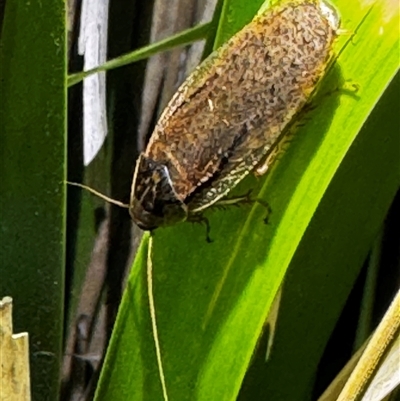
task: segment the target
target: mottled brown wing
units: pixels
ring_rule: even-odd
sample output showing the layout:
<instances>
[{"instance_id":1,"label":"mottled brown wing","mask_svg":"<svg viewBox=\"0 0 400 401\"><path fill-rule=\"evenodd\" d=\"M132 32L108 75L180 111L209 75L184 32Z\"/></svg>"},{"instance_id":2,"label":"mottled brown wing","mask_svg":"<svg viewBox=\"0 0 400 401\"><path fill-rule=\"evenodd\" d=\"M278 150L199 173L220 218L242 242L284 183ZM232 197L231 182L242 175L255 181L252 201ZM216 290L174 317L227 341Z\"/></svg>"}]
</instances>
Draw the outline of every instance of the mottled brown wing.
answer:
<instances>
[{"instance_id":1,"label":"mottled brown wing","mask_svg":"<svg viewBox=\"0 0 400 401\"><path fill-rule=\"evenodd\" d=\"M152 136L145 153L151 158L165 164L168 168L177 196L195 212L210 205L225 195L258 163L276 143L297 112L302 108L309 98L326 67L331 54L331 45L336 33L318 7L316 1L310 0L283 5L257 17L197 69L178 91L161 117Z\"/></svg>"}]
</instances>

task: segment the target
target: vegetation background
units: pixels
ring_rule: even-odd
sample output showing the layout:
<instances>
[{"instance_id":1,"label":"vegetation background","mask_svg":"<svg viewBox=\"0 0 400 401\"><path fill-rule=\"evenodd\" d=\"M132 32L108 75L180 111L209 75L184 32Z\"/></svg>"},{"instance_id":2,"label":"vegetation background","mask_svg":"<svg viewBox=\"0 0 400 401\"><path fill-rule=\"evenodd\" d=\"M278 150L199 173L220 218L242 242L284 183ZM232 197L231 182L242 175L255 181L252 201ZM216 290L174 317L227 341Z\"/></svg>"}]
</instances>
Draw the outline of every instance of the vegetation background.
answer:
<instances>
[{"instance_id":1,"label":"vegetation background","mask_svg":"<svg viewBox=\"0 0 400 401\"><path fill-rule=\"evenodd\" d=\"M154 293L165 378L170 399L316 400L377 325L399 287L400 140L399 133L399 9L395 1L368 2L338 0L334 2L349 33L340 37L334 48L339 58L320 88L313 111L305 118L295 139L267 177L259 180L249 176L235 191L240 194L249 190L269 203L273 211L268 225L263 224L264 209L258 205L209 213L214 243L206 244L202 227L185 224L156 232L153 244ZM150 321L146 283L147 239L132 225L126 210L107 206L100 200L65 185L66 180L85 183L127 203L135 159L165 104L183 79L201 57L224 42L254 16L263 1L221 0L216 3L111 0L105 20L107 49L98 50L114 62L107 66L106 110L100 110L97 121L106 121L107 139L89 165L83 149L95 141L85 130L81 76L66 76L82 70L84 61L78 53L81 15L88 10L79 2L24 2L9 0L0 3L0 296L14 297L14 332L29 331L30 337L32 400L159 400L162 395ZM357 94L341 90L351 81L359 87ZM180 44L186 46L158 54L147 62L146 57ZM186 44L204 38L204 49ZM139 52L131 52L162 39L161 44L150 46ZM99 122L94 132L104 129Z\"/></svg>"}]
</instances>

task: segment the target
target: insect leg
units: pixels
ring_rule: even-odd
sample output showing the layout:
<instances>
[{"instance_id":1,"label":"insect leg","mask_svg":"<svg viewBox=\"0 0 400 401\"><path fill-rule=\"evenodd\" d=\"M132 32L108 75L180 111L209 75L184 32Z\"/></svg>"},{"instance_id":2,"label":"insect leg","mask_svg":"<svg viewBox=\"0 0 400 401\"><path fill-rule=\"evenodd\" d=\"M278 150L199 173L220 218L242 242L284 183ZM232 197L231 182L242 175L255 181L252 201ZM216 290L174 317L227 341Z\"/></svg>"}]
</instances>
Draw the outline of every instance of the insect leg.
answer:
<instances>
[{"instance_id":1,"label":"insect leg","mask_svg":"<svg viewBox=\"0 0 400 401\"><path fill-rule=\"evenodd\" d=\"M209 221L206 217L199 213L197 214L193 214L188 216L187 221L194 223L204 224L206 228L206 240L208 243L212 243L214 241L210 238L209 233L210 235L210 226Z\"/></svg>"},{"instance_id":2,"label":"insect leg","mask_svg":"<svg viewBox=\"0 0 400 401\"><path fill-rule=\"evenodd\" d=\"M223 199L214 204L209 208L225 208L231 206L236 206L252 204L257 203L262 206L267 210L267 214L264 219L264 223L267 224L268 222L268 218L272 211L271 208L267 202L263 200L258 198L252 199L251 196L252 190L249 190L246 194L239 196L232 197Z\"/></svg>"}]
</instances>

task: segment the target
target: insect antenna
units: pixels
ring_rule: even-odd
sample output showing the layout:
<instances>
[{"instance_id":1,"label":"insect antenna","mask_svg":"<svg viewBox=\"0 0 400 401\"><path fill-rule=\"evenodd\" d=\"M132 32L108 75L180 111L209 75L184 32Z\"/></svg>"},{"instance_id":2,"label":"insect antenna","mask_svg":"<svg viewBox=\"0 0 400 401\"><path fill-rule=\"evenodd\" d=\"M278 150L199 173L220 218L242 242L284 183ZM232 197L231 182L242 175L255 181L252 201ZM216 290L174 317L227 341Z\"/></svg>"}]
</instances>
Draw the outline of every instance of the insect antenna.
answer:
<instances>
[{"instance_id":1,"label":"insect antenna","mask_svg":"<svg viewBox=\"0 0 400 401\"><path fill-rule=\"evenodd\" d=\"M152 259L153 237L154 236L150 235L148 244L147 265L147 279L148 295L150 314L152 326L152 331L156 354L157 362L162 389L164 401L169 401L164 371L161 354L161 349L159 340L154 299L153 286Z\"/></svg>"},{"instance_id":2,"label":"insect antenna","mask_svg":"<svg viewBox=\"0 0 400 401\"><path fill-rule=\"evenodd\" d=\"M82 189L86 190L102 199L111 204L113 204L120 207L129 209L129 204L126 204L117 200L111 198L99 192L88 186L78 183L77 183L66 181L67 184L78 187Z\"/></svg>"}]
</instances>

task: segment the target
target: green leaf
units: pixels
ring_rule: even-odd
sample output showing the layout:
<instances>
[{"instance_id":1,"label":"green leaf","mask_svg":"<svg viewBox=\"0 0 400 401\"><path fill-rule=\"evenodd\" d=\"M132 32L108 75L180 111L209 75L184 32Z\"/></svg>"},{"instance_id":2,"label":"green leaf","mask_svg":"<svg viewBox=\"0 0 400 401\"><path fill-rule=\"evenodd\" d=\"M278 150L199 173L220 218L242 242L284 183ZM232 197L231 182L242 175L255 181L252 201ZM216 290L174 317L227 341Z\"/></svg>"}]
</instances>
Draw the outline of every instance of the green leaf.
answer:
<instances>
[{"instance_id":1,"label":"green leaf","mask_svg":"<svg viewBox=\"0 0 400 401\"><path fill-rule=\"evenodd\" d=\"M170 37L142 48L116 58L108 61L100 66L87 71L70 75L68 79L68 86L74 85L80 82L85 78L95 73L107 71L133 63L150 57L163 51L166 51L179 46L183 46L204 38L210 26L209 22L186 30Z\"/></svg>"},{"instance_id":2,"label":"green leaf","mask_svg":"<svg viewBox=\"0 0 400 401\"><path fill-rule=\"evenodd\" d=\"M362 2L338 0L335 4L342 16L343 26L349 33L340 37L335 47L338 60L325 79L315 100L315 109L307 114L290 146L265 179L246 178L234 192L242 195L250 188L272 207L268 225L264 224L265 209L259 204L209 213L213 243L206 243L204 227L186 224L156 231L154 236L153 267L154 295L161 352L167 389L171 400L236 400L241 387L240 399L292 400L307 397L324 347L399 184L398 122L394 108L398 97L398 79L393 80L398 68L398 9L388 1L367 6ZM103 370L96 400L161 400L162 394L149 315L146 285L146 259L147 243L145 239L132 269ZM280 287L283 288L277 324L270 327L273 345L266 362L266 345L260 341L261 357L257 356L243 385L243 380L262 332L273 301ZM232 1L224 5L218 37L227 39L234 21L240 20L235 30L253 17ZM360 87L357 94L340 89L348 79Z\"/></svg>"},{"instance_id":3,"label":"green leaf","mask_svg":"<svg viewBox=\"0 0 400 401\"><path fill-rule=\"evenodd\" d=\"M63 2L26 2L11 0L6 4L0 44L0 177L0 297L9 296L13 297L15 332L28 331L30 338L30 351L32 400L58 400L63 330L65 243L65 178L66 84L65 10Z\"/></svg>"}]
</instances>

